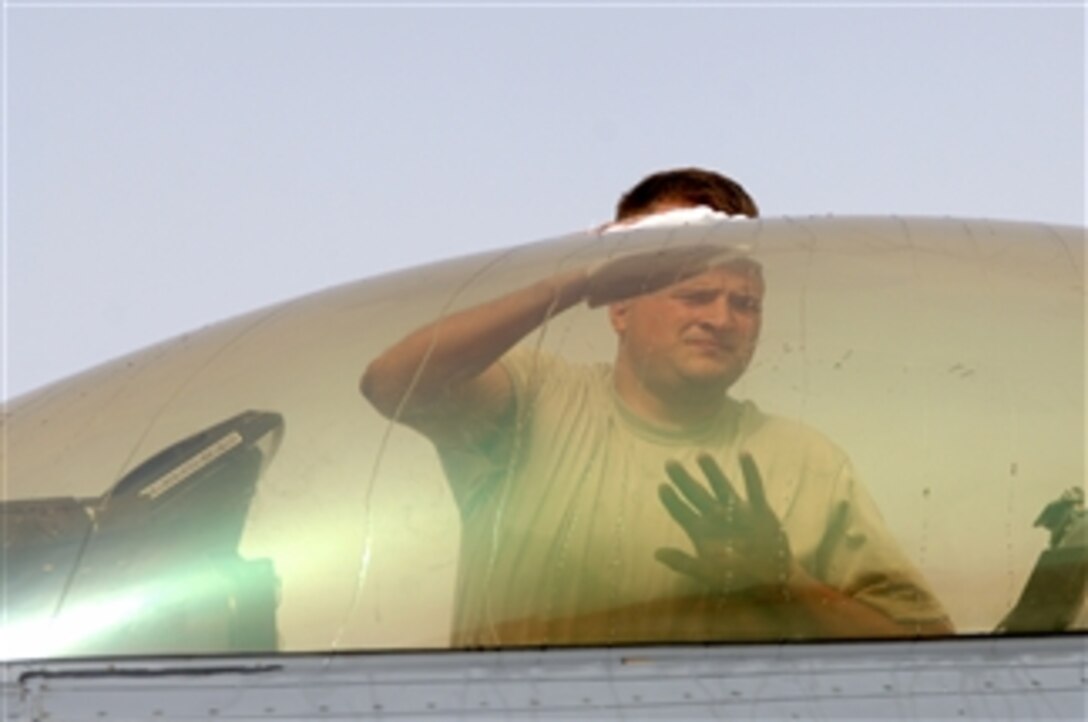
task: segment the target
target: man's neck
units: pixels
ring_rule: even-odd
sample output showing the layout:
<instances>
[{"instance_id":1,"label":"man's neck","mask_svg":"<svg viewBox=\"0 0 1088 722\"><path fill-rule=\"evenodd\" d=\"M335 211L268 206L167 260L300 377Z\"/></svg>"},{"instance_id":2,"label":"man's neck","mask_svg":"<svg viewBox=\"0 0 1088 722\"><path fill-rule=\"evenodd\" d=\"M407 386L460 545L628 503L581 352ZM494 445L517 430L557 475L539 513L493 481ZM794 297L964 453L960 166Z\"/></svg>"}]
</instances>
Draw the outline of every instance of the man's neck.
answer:
<instances>
[{"instance_id":1,"label":"man's neck","mask_svg":"<svg viewBox=\"0 0 1088 722\"><path fill-rule=\"evenodd\" d=\"M695 384L677 389L655 389L646 385L635 374L625 371L621 365L615 369L614 382L616 393L628 409L637 416L655 425L669 430L684 431L702 428L719 414L725 403L726 387L722 384Z\"/></svg>"}]
</instances>

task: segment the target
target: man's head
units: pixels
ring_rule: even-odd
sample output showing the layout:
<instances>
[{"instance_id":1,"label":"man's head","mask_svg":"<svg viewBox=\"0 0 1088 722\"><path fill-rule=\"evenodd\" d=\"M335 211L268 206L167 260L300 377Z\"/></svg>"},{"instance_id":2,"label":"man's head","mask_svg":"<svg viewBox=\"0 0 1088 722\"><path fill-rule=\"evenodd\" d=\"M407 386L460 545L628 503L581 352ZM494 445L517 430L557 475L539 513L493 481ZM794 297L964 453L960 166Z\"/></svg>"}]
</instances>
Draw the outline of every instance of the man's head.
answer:
<instances>
[{"instance_id":1,"label":"man's head","mask_svg":"<svg viewBox=\"0 0 1088 722\"><path fill-rule=\"evenodd\" d=\"M645 178L621 197L616 208L616 221L625 221L676 208L703 206L731 215L741 215L755 218L760 215L757 205L740 184L718 173L698 168L682 168L655 173Z\"/></svg>"},{"instance_id":2,"label":"man's head","mask_svg":"<svg viewBox=\"0 0 1088 722\"><path fill-rule=\"evenodd\" d=\"M751 259L738 258L655 292L612 304L609 310L611 323L620 337L616 368L618 374L664 403L679 402L724 392L744 373L753 355L761 328L764 285L760 265Z\"/></svg>"}]
</instances>

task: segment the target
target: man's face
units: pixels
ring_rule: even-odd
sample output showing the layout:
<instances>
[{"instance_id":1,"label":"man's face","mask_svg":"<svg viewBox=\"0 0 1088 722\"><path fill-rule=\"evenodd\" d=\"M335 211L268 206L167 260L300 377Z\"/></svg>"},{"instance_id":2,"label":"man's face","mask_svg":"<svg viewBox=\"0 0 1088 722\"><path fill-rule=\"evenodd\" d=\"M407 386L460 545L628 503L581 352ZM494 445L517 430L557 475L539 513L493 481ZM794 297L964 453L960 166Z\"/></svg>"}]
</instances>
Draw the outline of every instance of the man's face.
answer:
<instances>
[{"instance_id":1,"label":"man's face","mask_svg":"<svg viewBox=\"0 0 1088 722\"><path fill-rule=\"evenodd\" d=\"M610 319L620 338L618 363L627 364L646 388L660 393L703 385L723 390L733 384L744 372L754 352L761 326L764 285L759 267L752 262L737 261L711 270L656 292L610 306Z\"/></svg>"}]
</instances>

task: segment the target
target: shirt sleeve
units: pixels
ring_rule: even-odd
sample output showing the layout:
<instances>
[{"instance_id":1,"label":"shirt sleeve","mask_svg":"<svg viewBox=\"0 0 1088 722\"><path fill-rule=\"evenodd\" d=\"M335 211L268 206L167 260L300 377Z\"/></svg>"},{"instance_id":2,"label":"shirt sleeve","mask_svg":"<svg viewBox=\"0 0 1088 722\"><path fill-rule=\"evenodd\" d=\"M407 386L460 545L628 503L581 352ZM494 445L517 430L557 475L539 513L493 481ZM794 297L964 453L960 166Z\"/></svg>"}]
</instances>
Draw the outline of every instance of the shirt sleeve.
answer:
<instances>
[{"instance_id":1,"label":"shirt sleeve","mask_svg":"<svg viewBox=\"0 0 1088 722\"><path fill-rule=\"evenodd\" d=\"M837 481L838 489L822 553L825 582L856 599L882 612L901 623L948 621L946 612L918 570L902 550L887 528L876 505L855 475L852 465L848 462L843 465Z\"/></svg>"},{"instance_id":2,"label":"shirt sleeve","mask_svg":"<svg viewBox=\"0 0 1088 722\"><path fill-rule=\"evenodd\" d=\"M557 362L553 357L519 345L500 358L498 364L509 377L514 398L511 410L500 419L475 419L468 416L458 417L456 426L447 430L438 438L432 437L455 499L463 516L467 515L510 475L518 440L530 420L530 409L542 383Z\"/></svg>"}]
</instances>

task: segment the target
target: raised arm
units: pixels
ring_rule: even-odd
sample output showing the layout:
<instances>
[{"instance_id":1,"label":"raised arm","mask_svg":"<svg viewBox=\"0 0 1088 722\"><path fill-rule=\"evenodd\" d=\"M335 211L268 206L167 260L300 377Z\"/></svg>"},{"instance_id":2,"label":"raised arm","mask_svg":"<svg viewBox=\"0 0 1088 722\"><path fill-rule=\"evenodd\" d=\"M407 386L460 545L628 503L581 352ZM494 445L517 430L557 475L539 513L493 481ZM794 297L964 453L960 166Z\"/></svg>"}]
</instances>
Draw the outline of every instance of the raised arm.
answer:
<instances>
[{"instance_id":1,"label":"raised arm","mask_svg":"<svg viewBox=\"0 0 1088 722\"><path fill-rule=\"evenodd\" d=\"M368 365L360 380L360 391L384 416L416 426L426 426L428 420L441 420L455 413L471 413L477 418L496 419L509 408L511 401L510 379L496 362L520 340L548 319L583 300L588 287L588 274L584 268L557 275L477 306L440 319L416 330L388 349Z\"/></svg>"},{"instance_id":2,"label":"raised arm","mask_svg":"<svg viewBox=\"0 0 1088 722\"><path fill-rule=\"evenodd\" d=\"M455 418L494 422L509 410L512 398L510 379L497 361L513 346L549 318L585 300L592 308L657 290L701 272L713 264L736 256L727 248L699 245L671 247L624 255L592 269L581 268L561 273L496 299L440 319L409 334L369 364L360 381L360 390L381 414L431 434L438 425Z\"/></svg>"},{"instance_id":3,"label":"raised arm","mask_svg":"<svg viewBox=\"0 0 1088 722\"><path fill-rule=\"evenodd\" d=\"M740 458L748 501L740 499L712 456L701 456L698 462L709 483L709 490L693 478L679 463L672 463L665 469L674 486L662 485L658 493L666 509L688 535L696 552L694 556L674 548L658 549L656 559L672 569L697 580L719 595L742 594L755 600L778 620L778 627L767 631L772 634L798 634L807 638L864 638L942 636L954 633L946 617L917 622L901 622L882 611L810 575L791 554L789 540L766 499L761 476L753 459L745 453Z\"/></svg>"}]
</instances>

